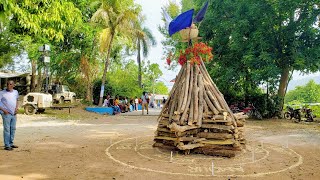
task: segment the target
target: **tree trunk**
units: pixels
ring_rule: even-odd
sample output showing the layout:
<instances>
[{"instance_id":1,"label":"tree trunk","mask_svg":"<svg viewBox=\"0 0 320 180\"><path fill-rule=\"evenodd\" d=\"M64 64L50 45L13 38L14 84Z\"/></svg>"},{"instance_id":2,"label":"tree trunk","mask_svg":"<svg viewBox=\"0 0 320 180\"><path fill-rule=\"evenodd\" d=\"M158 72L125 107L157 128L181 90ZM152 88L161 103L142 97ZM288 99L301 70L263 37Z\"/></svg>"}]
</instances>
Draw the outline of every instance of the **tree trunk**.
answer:
<instances>
[{"instance_id":1,"label":"tree trunk","mask_svg":"<svg viewBox=\"0 0 320 180\"><path fill-rule=\"evenodd\" d=\"M289 79L289 75L290 69L289 67L285 67L282 71L280 81L278 92L278 97L279 97L281 101L280 100L279 108L280 112L282 111L284 102L284 98L285 96L288 83Z\"/></svg>"},{"instance_id":2,"label":"tree trunk","mask_svg":"<svg viewBox=\"0 0 320 180\"><path fill-rule=\"evenodd\" d=\"M112 43L114 38L114 33L116 32L111 32L110 42L109 45L106 59L105 64L105 66L103 74L101 87L100 94L99 102L98 106L102 106L104 91L104 87L106 79L106 76L108 68L110 56L112 47Z\"/></svg>"},{"instance_id":3,"label":"tree trunk","mask_svg":"<svg viewBox=\"0 0 320 180\"><path fill-rule=\"evenodd\" d=\"M138 71L138 84L141 89L142 87L142 74L141 70L142 72L141 67L141 54L140 50L141 52L140 40L138 40L137 43L138 54L137 55Z\"/></svg>"},{"instance_id":4,"label":"tree trunk","mask_svg":"<svg viewBox=\"0 0 320 180\"><path fill-rule=\"evenodd\" d=\"M35 92L36 85L35 80L36 82L36 60L31 60L31 81L30 88L30 92Z\"/></svg>"}]
</instances>

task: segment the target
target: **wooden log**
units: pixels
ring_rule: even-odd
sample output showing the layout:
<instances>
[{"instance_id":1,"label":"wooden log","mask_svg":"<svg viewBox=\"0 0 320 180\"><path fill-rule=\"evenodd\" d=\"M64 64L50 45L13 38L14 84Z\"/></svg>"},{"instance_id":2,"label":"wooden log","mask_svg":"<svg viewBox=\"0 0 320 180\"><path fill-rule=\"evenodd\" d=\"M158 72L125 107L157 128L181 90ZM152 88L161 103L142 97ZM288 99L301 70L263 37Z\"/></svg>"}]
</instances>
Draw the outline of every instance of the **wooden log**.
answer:
<instances>
[{"instance_id":1,"label":"wooden log","mask_svg":"<svg viewBox=\"0 0 320 180\"><path fill-rule=\"evenodd\" d=\"M159 120L161 115L164 111L168 109L169 103L171 102L171 98L173 98L173 94L175 93L180 80L183 72L184 70L182 67L178 74L176 78L176 82L172 88L172 90L170 92L165 104L164 104L159 116L158 119ZM169 110L170 112L170 109Z\"/></svg>"},{"instance_id":2,"label":"wooden log","mask_svg":"<svg viewBox=\"0 0 320 180\"><path fill-rule=\"evenodd\" d=\"M245 130L245 128L243 127L239 127L237 128L239 132L244 132Z\"/></svg>"},{"instance_id":3,"label":"wooden log","mask_svg":"<svg viewBox=\"0 0 320 180\"><path fill-rule=\"evenodd\" d=\"M157 130L158 131L165 132L172 133L170 129L168 128L162 128L158 127Z\"/></svg>"},{"instance_id":4,"label":"wooden log","mask_svg":"<svg viewBox=\"0 0 320 180\"><path fill-rule=\"evenodd\" d=\"M210 100L208 96L206 90L204 93L204 99L206 102L208 106L213 113L214 114L219 114L219 112L214 106Z\"/></svg>"},{"instance_id":5,"label":"wooden log","mask_svg":"<svg viewBox=\"0 0 320 180\"><path fill-rule=\"evenodd\" d=\"M235 157L235 156L237 152L238 151L230 150L218 150L210 148L207 148L205 145L204 147L200 147L193 150L194 153L199 153L212 156L219 156L231 158L231 157Z\"/></svg>"},{"instance_id":6,"label":"wooden log","mask_svg":"<svg viewBox=\"0 0 320 180\"><path fill-rule=\"evenodd\" d=\"M211 84L214 91L213 92L221 106L221 107L225 108L223 109L225 110L232 115L233 114L228 105L224 99L222 94L218 89L214 82L212 80L207 71L203 62L201 62L200 69L201 71L204 75L205 79L207 79L210 83L211 81L210 85ZM230 116L232 117L232 121L235 122L235 118L234 116ZM223 98L220 98L221 97Z\"/></svg>"},{"instance_id":7,"label":"wooden log","mask_svg":"<svg viewBox=\"0 0 320 180\"><path fill-rule=\"evenodd\" d=\"M173 150L177 148L175 146L171 146L163 144L164 143L155 142L153 145L153 147L157 147L169 150Z\"/></svg>"},{"instance_id":8,"label":"wooden log","mask_svg":"<svg viewBox=\"0 0 320 180\"><path fill-rule=\"evenodd\" d=\"M198 104L199 96L198 98L199 92L198 94L199 90L198 85L199 71L198 66L195 66L195 74L194 78L193 91L193 99L194 97L193 106L193 123L197 122L198 114Z\"/></svg>"},{"instance_id":9,"label":"wooden log","mask_svg":"<svg viewBox=\"0 0 320 180\"><path fill-rule=\"evenodd\" d=\"M196 134L197 134L199 130L197 129L190 129L192 130L188 130L183 132L175 132L175 134L177 137L188 136L192 136L190 135L196 136Z\"/></svg>"},{"instance_id":10,"label":"wooden log","mask_svg":"<svg viewBox=\"0 0 320 180\"><path fill-rule=\"evenodd\" d=\"M215 94L217 98L217 99L221 106L222 107L228 112L231 114L233 114L228 105L223 97L223 95L218 89L216 85L213 81L209 75L209 74L203 62L201 62L201 66L204 71L206 76L209 80L210 81L212 86L215 90L214 93L217 93ZM233 120L235 119L233 118L232 118Z\"/></svg>"},{"instance_id":11,"label":"wooden log","mask_svg":"<svg viewBox=\"0 0 320 180\"><path fill-rule=\"evenodd\" d=\"M184 91L183 100L182 104L180 108L180 113L183 113L186 107L189 93L187 92L191 90L189 88L190 80L191 72L193 73L193 71L191 71L191 67L190 63L188 61L186 64L186 74L184 86Z\"/></svg>"},{"instance_id":12,"label":"wooden log","mask_svg":"<svg viewBox=\"0 0 320 180\"><path fill-rule=\"evenodd\" d=\"M207 93L209 98L213 104L219 112L222 112L223 110L219 103L218 102L217 98L215 97L214 96L211 92L212 91L207 90Z\"/></svg>"},{"instance_id":13,"label":"wooden log","mask_svg":"<svg viewBox=\"0 0 320 180\"><path fill-rule=\"evenodd\" d=\"M184 95L186 88L185 90L186 82L186 77L189 72L187 72L187 67L186 69L187 64L184 64L182 67L184 70L179 82L179 86L178 84L177 89L178 94L176 94L177 98L176 100L178 100L177 111L181 112L180 111L181 107L184 100Z\"/></svg>"},{"instance_id":14,"label":"wooden log","mask_svg":"<svg viewBox=\"0 0 320 180\"><path fill-rule=\"evenodd\" d=\"M224 115L213 115L211 119L216 120L224 120Z\"/></svg>"},{"instance_id":15,"label":"wooden log","mask_svg":"<svg viewBox=\"0 0 320 180\"><path fill-rule=\"evenodd\" d=\"M178 125L174 122L167 127L169 127L171 131L179 132L183 132L191 129L195 129L198 127L194 126L180 126Z\"/></svg>"},{"instance_id":16,"label":"wooden log","mask_svg":"<svg viewBox=\"0 0 320 180\"><path fill-rule=\"evenodd\" d=\"M204 99L203 98L204 90L203 79L203 75L201 74L199 74L198 82L199 88L199 107L197 126L201 127L202 123L203 115L203 103Z\"/></svg>"},{"instance_id":17,"label":"wooden log","mask_svg":"<svg viewBox=\"0 0 320 180\"><path fill-rule=\"evenodd\" d=\"M193 111L194 113L193 109L194 105L193 100L194 102L193 98L194 100L193 95L193 93L191 93L191 97L190 108L188 120L188 125L190 125L190 127L193 123L193 116L194 118Z\"/></svg>"},{"instance_id":18,"label":"wooden log","mask_svg":"<svg viewBox=\"0 0 320 180\"><path fill-rule=\"evenodd\" d=\"M191 142L189 141L194 141L198 139L198 137L179 137L178 140L178 141L182 142L181 141Z\"/></svg>"},{"instance_id":19,"label":"wooden log","mask_svg":"<svg viewBox=\"0 0 320 180\"><path fill-rule=\"evenodd\" d=\"M217 120L207 119L203 119L203 123L206 124L215 124L219 123L220 125L220 123L224 125L229 126L233 125L232 121L230 120Z\"/></svg>"},{"instance_id":20,"label":"wooden log","mask_svg":"<svg viewBox=\"0 0 320 180\"><path fill-rule=\"evenodd\" d=\"M236 123L237 123L237 127L243 127L245 123L245 121L243 121L237 120Z\"/></svg>"},{"instance_id":21,"label":"wooden log","mask_svg":"<svg viewBox=\"0 0 320 180\"><path fill-rule=\"evenodd\" d=\"M178 95L177 91L174 95L173 99L172 100L172 106L171 104L169 111L170 109L169 118L169 122L172 122L173 120L173 118L174 112L178 104L178 101L176 100L177 98L177 93Z\"/></svg>"},{"instance_id":22,"label":"wooden log","mask_svg":"<svg viewBox=\"0 0 320 180\"><path fill-rule=\"evenodd\" d=\"M208 105L207 104L204 98L204 95L203 97L203 108L204 106L203 116L207 116L209 111Z\"/></svg>"},{"instance_id":23,"label":"wooden log","mask_svg":"<svg viewBox=\"0 0 320 180\"><path fill-rule=\"evenodd\" d=\"M205 144L216 145L232 145L236 142L232 139L227 139L225 140L210 140L202 141L201 143Z\"/></svg>"},{"instance_id":24,"label":"wooden log","mask_svg":"<svg viewBox=\"0 0 320 180\"><path fill-rule=\"evenodd\" d=\"M194 66L191 66L190 70L190 74L189 87L187 99L186 108L185 108L180 120L180 124L186 124L183 122L187 121L187 124L190 125L193 123L189 124L189 121L187 119L188 113L187 115L188 111L189 108L189 117L191 113L191 110L193 114L193 108L190 107L191 102L192 98L193 81L194 74L193 72ZM192 116L193 118L193 115Z\"/></svg>"},{"instance_id":25,"label":"wooden log","mask_svg":"<svg viewBox=\"0 0 320 180\"><path fill-rule=\"evenodd\" d=\"M249 117L249 116L244 114L242 115L235 115L235 114L233 115L237 118L235 119L248 119Z\"/></svg>"},{"instance_id":26,"label":"wooden log","mask_svg":"<svg viewBox=\"0 0 320 180\"><path fill-rule=\"evenodd\" d=\"M203 147L204 145L200 143L195 143L197 144L192 144L180 145L180 143L177 147L178 149L183 150L187 150L194 149L199 147Z\"/></svg>"},{"instance_id":27,"label":"wooden log","mask_svg":"<svg viewBox=\"0 0 320 180\"><path fill-rule=\"evenodd\" d=\"M175 133L173 132L168 133L168 132L157 131L156 136L172 137L177 137Z\"/></svg>"},{"instance_id":28,"label":"wooden log","mask_svg":"<svg viewBox=\"0 0 320 180\"><path fill-rule=\"evenodd\" d=\"M162 117L169 118L169 114L166 114L165 113L161 114Z\"/></svg>"},{"instance_id":29,"label":"wooden log","mask_svg":"<svg viewBox=\"0 0 320 180\"><path fill-rule=\"evenodd\" d=\"M211 139L223 140L228 139L232 139L233 137L233 135L228 133L217 133L201 132L197 134L197 137Z\"/></svg>"},{"instance_id":30,"label":"wooden log","mask_svg":"<svg viewBox=\"0 0 320 180\"><path fill-rule=\"evenodd\" d=\"M215 124L202 124L201 128L215 129L222 130L232 130L235 128L232 126L219 125Z\"/></svg>"}]
</instances>

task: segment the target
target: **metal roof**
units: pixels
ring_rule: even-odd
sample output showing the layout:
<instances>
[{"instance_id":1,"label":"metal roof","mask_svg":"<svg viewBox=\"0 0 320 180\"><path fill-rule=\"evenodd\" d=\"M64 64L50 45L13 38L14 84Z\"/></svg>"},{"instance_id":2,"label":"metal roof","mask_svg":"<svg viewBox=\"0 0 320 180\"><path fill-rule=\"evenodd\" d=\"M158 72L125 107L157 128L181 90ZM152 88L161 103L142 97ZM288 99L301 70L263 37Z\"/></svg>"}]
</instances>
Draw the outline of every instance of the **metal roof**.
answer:
<instances>
[{"instance_id":1,"label":"metal roof","mask_svg":"<svg viewBox=\"0 0 320 180\"><path fill-rule=\"evenodd\" d=\"M30 74L29 72L19 73L14 73L0 72L0 78L6 78L21 77L26 76Z\"/></svg>"}]
</instances>

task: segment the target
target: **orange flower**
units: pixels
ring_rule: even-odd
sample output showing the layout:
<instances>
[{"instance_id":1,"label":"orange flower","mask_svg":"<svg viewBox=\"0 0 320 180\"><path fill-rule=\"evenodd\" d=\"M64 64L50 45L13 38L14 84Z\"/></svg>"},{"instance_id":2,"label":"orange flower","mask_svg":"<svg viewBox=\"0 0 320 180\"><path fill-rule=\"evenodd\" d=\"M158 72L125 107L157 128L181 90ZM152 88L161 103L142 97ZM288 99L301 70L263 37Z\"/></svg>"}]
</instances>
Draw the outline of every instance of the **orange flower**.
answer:
<instances>
[{"instance_id":1,"label":"orange flower","mask_svg":"<svg viewBox=\"0 0 320 180\"><path fill-rule=\"evenodd\" d=\"M180 50L180 54L178 59L178 63L183 66L186 62L190 62L191 65L195 64L199 65L201 63L201 59L203 61L210 61L213 57L212 51L212 47L207 46L205 43L201 42L200 43L196 43L192 46L190 46L184 50ZM172 53L170 51L169 55L166 60L168 61L166 62L170 65L172 57L173 57Z\"/></svg>"}]
</instances>

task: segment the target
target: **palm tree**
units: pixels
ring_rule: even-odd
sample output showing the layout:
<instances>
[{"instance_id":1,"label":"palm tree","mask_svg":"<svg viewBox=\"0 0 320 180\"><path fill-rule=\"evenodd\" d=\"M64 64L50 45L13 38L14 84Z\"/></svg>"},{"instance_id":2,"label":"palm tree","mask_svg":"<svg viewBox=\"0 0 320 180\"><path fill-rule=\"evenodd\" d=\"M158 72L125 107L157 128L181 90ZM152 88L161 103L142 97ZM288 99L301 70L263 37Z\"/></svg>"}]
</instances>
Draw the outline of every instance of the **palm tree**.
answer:
<instances>
[{"instance_id":1,"label":"palm tree","mask_svg":"<svg viewBox=\"0 0 320 180\"><path fill-rule=\"evenodd\" d=\"M104 91L104 87L111 52L113 43L116 36L132 36L133 30L139 15L141 11L141 8L135 4L133 0L98 0L93 3L99 3L100 6L91 18L92 22L95 22L103 28L100 38L100 50L104 51L107 50L107 53L105 61L105 65L103 73L102 82L99 101L99 106L101 106L103 98Z\"/></svg>"},{"instance_id":2,"label":"palm tree","mask_svg":"<svg viewBox=\"0 0 320 180\"><path fill-rule=\"evenodd\" d=\"M136 37L137 49L138 53L137 54L138 72L138 83L140 88L142 88L142 81L141 62L141 48L143 51L143 56L146 57L148 57L150 44L153 46L156 45L156 42L154 37L149 29L145 27L142 30L140 24L138 24L136 31Z\"/></svg>"}]
</instances>

